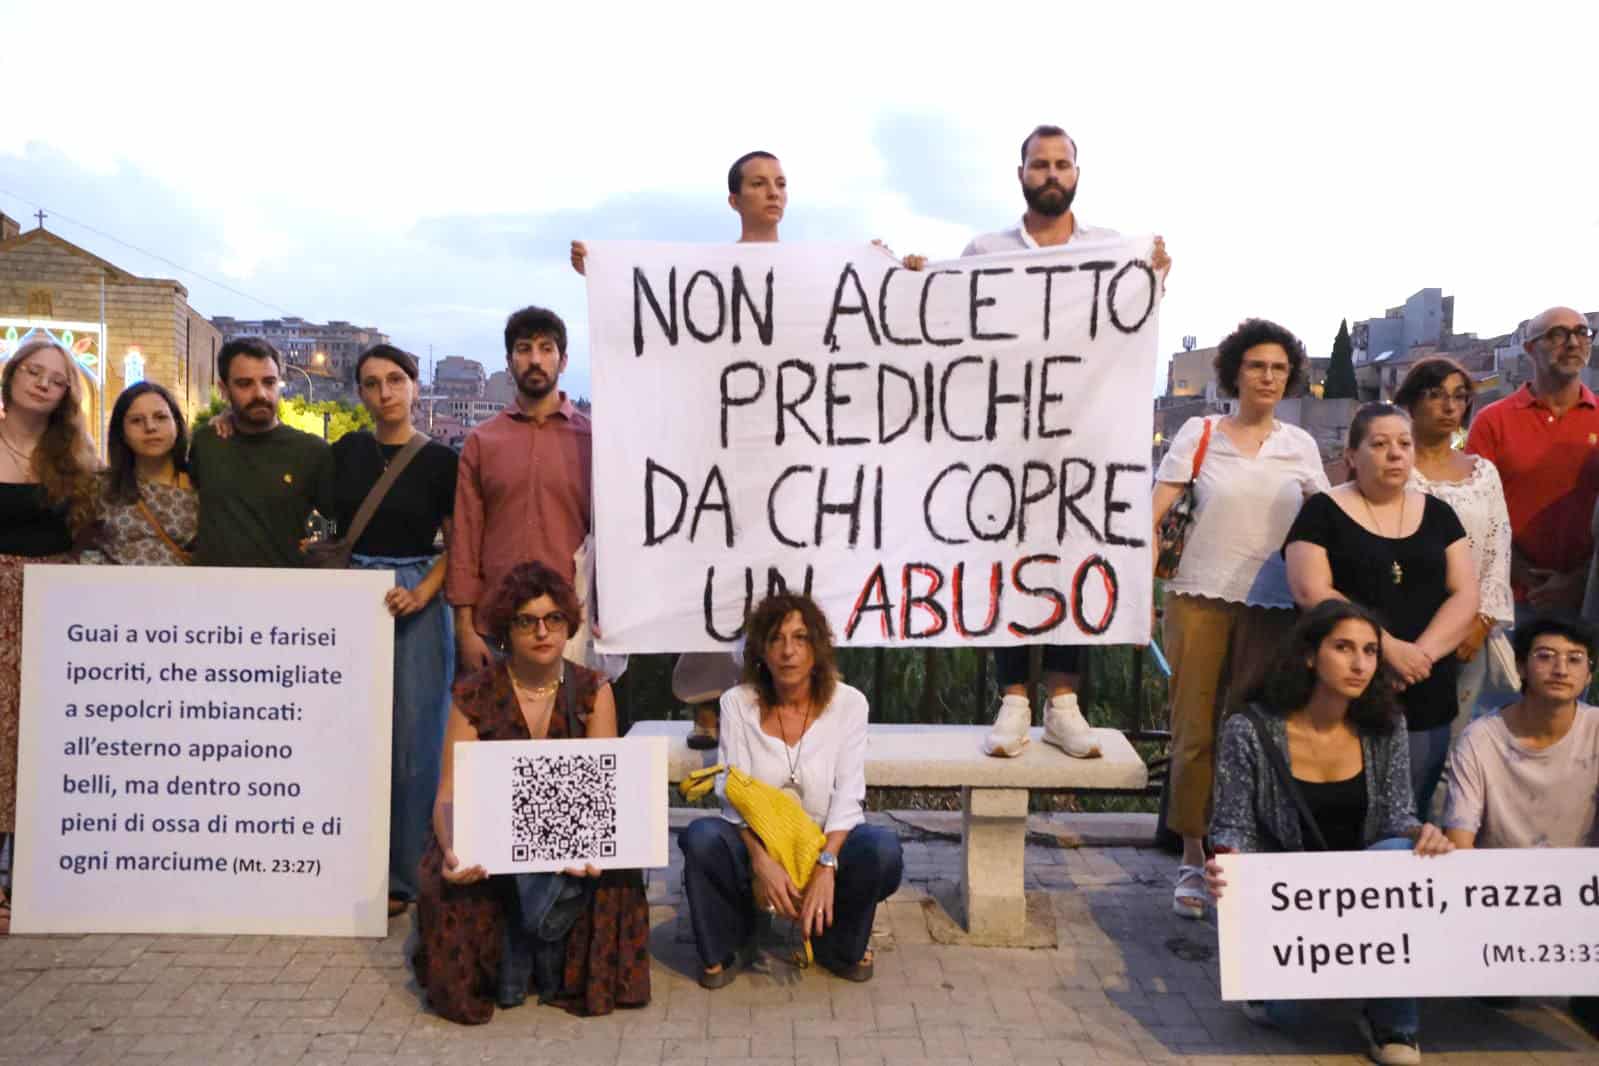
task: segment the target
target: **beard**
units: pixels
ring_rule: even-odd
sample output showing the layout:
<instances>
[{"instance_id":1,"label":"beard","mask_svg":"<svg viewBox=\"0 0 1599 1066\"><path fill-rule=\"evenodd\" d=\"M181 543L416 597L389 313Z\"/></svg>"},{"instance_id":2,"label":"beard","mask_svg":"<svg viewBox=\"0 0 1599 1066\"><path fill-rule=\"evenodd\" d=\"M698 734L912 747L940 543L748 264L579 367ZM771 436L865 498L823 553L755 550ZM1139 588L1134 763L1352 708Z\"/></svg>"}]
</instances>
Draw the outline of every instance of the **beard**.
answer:
<instances>
[{"instance_id":1,"label":"beard","mask_svg":"<svg viewBox=\"0 0 1599 1066\"><path fill-rule=\"evenodd\" d=\"M559 378L544 376L541 372L530 369L527 373L516 379L518 390L525 397L531 400L541 400L549 395L556 387Z\"/></svg>"},{"instance_id":2,"label":"beard","mask_svg":"<svg viewBox=\"0 0 1599 1066\"><path fill-rule=\"evenodd\" d=\"M275 415L275 406L263 401L258 401L241 406L233 406L235 418L239 421L254 425L265 425L270 423Z\"/></svg>"},{"instance_id":3,"label":"beard","mask_svg":"<svg viewBox=\"0 0 1599 1066\"><path fill-rule=\"evenodd\" d=\"M1069 211L1075 198L1076 186L1068 188L1051 178L1042 185L1034 187L1023 185L1023 194L1029 208L1039 214L1048 217L1060 217Z\"/></svg>"}]
</instances>

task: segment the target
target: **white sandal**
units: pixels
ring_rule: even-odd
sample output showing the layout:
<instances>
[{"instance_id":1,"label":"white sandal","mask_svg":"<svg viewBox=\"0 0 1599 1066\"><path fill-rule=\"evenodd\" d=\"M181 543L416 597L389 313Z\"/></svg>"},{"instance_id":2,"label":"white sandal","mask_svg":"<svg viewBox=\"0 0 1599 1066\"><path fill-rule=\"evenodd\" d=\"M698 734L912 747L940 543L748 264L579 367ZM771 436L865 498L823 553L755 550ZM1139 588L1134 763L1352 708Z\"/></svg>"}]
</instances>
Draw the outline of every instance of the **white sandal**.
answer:
<instances>
[{"instance_id":1,"label":"white sandal","mask_svg":"<svg viewBox=\"0 0 1599 1066\"><path fill-rule=\"evenodd\" d=\"M1202 867L1184 864L1179 866L1174 891L1173 910L1176 915L1188 919L1199 919L1204 916L1209 894L1204 885L1204 871ZM1197 906L1187 903L1188 899L1197 901Z\"/></svg>"}]
</instances>

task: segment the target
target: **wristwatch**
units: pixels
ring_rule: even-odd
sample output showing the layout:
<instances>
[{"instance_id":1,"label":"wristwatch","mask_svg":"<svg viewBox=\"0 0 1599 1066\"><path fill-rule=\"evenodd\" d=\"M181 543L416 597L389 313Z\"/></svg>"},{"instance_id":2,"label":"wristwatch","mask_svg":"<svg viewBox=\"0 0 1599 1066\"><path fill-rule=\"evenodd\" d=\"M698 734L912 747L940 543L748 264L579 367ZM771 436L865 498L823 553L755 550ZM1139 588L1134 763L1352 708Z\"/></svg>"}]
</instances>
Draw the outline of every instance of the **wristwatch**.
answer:
<instances>
[{"instance_id":1,"label":"wristwatch","mask_svg":"<svg viewBox=\"0 0 1599 1066\"><path fill-rule=\"evenodd\" d=\"M817 865L836 871L839 865L837 854L823 850L819 855L817 859Z\"/></svg>"}]
</instances>

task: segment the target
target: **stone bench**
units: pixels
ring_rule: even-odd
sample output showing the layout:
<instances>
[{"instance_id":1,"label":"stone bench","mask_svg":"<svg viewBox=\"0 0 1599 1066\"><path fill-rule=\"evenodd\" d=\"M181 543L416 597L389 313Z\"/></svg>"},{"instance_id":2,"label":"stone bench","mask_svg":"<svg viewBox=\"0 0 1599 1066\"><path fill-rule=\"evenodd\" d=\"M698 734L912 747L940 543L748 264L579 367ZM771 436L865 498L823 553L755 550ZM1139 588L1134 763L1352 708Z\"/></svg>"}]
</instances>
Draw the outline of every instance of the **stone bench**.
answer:
<instances>
[{"instance_id":1,"label":"stone bench","mask_svg":"<svg viewBox=\"0 0 1599 1066\"><path fill-rule=\"evenodd\" d=\"M1007 759L986 756L981 749L987 726L870 724L865 774L868 788L961 789L963 846L961 892L967 932L975 942L991 944L1021 943L1026 933L1024 862L1029 791L1061 792L1136 791L1146 787L1147 767L1121 732L1104 727L1092 730L1103 754L1097 759L1074 759L1042 741L1042 729L1032 729L1032 741L1018 758ZM663 736L669 739L669 780L675 784L693 771L715 764L716 751L696 751L687 747L689 721L639 721L630 730L628 736Z\"/></svg>"}]
</instances>

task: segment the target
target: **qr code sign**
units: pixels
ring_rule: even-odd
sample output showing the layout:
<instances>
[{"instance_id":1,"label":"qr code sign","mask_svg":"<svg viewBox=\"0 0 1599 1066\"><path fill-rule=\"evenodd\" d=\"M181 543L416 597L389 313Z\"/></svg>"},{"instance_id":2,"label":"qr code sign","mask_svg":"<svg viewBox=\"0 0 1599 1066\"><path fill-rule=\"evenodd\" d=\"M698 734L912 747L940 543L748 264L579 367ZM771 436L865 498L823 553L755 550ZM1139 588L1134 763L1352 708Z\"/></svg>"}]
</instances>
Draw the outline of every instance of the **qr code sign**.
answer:
<instances>
[{"instance_id":1,"label":"qr code sign","mask_svg":"<svg viewBox=\"0 0 1599 1066\"><path fill-rule=\"evenodd\" d=\"M522 756L514 759L512 769L512 862L557 862L575 859L610 858L616 856L616 755L608 753Z\"/></svg>"}]
</instances>

